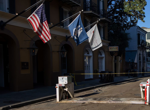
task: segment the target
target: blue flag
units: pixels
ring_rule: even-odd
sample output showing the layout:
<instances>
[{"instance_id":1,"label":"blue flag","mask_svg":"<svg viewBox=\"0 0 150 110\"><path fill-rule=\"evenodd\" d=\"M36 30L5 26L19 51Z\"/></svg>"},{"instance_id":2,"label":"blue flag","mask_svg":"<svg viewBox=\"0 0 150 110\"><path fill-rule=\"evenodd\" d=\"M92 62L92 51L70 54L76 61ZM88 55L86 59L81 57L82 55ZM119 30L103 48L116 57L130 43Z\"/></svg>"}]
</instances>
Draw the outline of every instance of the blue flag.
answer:
<instances>
[{"instance_id":1,"label":"blue flag","mask_svg":"<svg viewBox=\"0 0 150 110\"><path fill-rule=\"evenodd\" d=\"M88 38L88 37L84 28L82 22L80 14L68 25L68 27L72 37L76 43L78 45L87 40Z\"/></svg>"}]
</instances>

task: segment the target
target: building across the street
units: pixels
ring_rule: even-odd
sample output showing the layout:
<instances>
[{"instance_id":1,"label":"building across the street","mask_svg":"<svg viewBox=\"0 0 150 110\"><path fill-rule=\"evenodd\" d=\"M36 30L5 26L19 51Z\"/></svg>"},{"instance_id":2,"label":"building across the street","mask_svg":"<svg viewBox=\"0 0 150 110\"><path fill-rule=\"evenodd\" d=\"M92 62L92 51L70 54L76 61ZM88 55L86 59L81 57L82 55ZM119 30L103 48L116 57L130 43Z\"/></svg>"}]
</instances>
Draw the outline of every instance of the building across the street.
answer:
<instances>
[{"instance_id":1,"label":"building across the street","mask_svg":"<svg viewBox=\"0 0 150 110\"><path fill-rule=\"evenodd\" d=\"M7 23L4 29L0 29L0 88L8 88L14 91L19 91L23 90L32 89L38 86L51 86L56 84L58 80L58 76L65 75L70 73L74 74L77 82L86 80L99 78L99 75L93 75L94 72L100 72L104 71L113 72L114 68L114 61L112 56L111 56L108 48L110 41L108 41L108 24L109 20L107 18L107 0L45 0L45 11L48 23L50 27L58 23L62 20L74 14L79 11L84 10L81 15L84 26L85 27L100 18L104 18L98 23L98 26L103 46L100 48L94 51L91 50L90 45L88 41L86 41L81 44L77 46L73 39L71 38L66 41L66 35L69 36L70 34L67 28L69 24L74 18L68 20L62 24L56 26L50 30L52 38L51 40L44 44L40 39L34 32L27 19L31 14L37 7L34 8L11 21ZM0 0L1 5L0 10L0 21L6 21L13 17L36 2L38 0L8 0ZM116 61L119 68L117 72L121 72L125 69L123 69L122 57L119 57ZM80 75L80 73L92 73L88 75ZM87 31L91 28L89 27L86 31Z\"/></svg>"},{"instance_id":2,"label":"building across the street","mask_svg":"<svg viewBox=\"0 0 150 110\"><path fill-rule=\"evenodd\" d=\"M147 63L146 64L147 72L150 72L150 28L142 27L146 32L147 30L146 39L146 47L147 45L146 52L146 59Z\"/></svg>"},{"instance_id":3,"label":"building across the street","mask_svg":"<svg viewBox=\"0 0 150 110\"><path fill-rule=\"evenodd\" d=\"M128 31L127 29L126 33L129 33L129 37L132 39L129 41L129 45L126 49L125 59L126 61L126 71L132 71L145 72L147 70L146 65L146 34L147 32L145 30L138 26L135 26L131 27Z\"/></svg>"}]
</instances>

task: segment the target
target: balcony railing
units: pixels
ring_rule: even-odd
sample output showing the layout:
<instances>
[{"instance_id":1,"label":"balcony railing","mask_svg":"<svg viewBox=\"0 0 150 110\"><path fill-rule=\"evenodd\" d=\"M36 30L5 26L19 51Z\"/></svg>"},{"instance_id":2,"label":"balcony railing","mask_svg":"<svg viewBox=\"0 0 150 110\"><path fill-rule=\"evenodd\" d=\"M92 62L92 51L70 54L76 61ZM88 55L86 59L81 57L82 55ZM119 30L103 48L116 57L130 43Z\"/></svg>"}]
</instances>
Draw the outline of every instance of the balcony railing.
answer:
<instances>
[{"instance_id":1,"label":"balcony railing","mask_svg":"<svg viewBox=\"0 0 150 110\"><path fill-rule=\"evenodd\" d=\"M60 0L66 4L73 6L80 6L81 4L81 0Z\"/></svg>"},{"instance_id":2,"label":"balcony railing","mask_svg":"<svg viewBox=\"0 0 150 110\"><path fill-rule=\"evenodd\" d=\"M142 41L138 40L138 46L145 47L147 44L147 42L143 40Z\"/></svg>"},{"instance_id":3,"label":"balcony railing","mask_svg":"<svg viewBox=\"0 0 150 110\"><path fill-rule=\"evenodd\" d=\"M107 18L107 10L102 9L99 11L100 17L100 18L105 17Z\"/></svg>"},{"instance_id":4,"label":"balcony railing","mask_svg":"<svg viewBox=\"0 0 150 110\"><path fill-rule=\"evenodd\" d=\"M86 1L85 6L85 11L91 11L99 15L99 9L97 4L91 1Z\"/></svg>"}]
</instances>

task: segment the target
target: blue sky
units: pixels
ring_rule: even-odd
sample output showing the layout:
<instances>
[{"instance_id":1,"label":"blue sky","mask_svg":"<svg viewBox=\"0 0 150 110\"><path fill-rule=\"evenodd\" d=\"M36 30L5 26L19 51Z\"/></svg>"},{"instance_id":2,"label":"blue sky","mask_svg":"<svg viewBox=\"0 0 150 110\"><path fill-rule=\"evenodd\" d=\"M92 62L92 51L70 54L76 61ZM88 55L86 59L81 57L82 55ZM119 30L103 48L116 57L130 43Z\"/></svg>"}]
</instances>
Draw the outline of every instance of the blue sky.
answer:
<instances>
[{"instance_id":1,"label":"blue sky","mask_svg":"<svg viewBox=\"0 0 150 110\"><path fill-rule=\"evenodd\" d=\"M150 28L150 0L146 0L147 2L147 4L144 11L145 11L145 16L147 17L144 18L145 22L142 22L140 19L137 24L137 25L141 27L145 27Z\"/></svg>"}]
</instances>

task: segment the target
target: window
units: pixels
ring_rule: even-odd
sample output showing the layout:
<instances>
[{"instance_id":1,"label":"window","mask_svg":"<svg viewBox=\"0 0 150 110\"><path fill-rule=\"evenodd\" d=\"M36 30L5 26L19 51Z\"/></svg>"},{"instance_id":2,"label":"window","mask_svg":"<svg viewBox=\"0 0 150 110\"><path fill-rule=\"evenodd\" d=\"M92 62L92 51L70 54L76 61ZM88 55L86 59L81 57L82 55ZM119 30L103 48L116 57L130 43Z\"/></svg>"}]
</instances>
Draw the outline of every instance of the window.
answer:
<instances>
[{"instance_id":1,"label":"window","mask_svg":"<svg viewBox=\"0 0 150 110\"><path fill-rule=\"evenodd\" d=\"M9 0L0 0L0 10L2 11L9 12Z\"/></svg>"},{"instance_id":2,"label":"window","mask_svg":"<svg viewBox=\"0 0 150 110\"><path fill-rule=\"evenodd\" d=\"M67 10L63 9L63 19L65 19L69 17L69 12ZM68 20L64 22L64 28L66 28L69 24L69 20Z\"/></svg>"},{"instance_id":3,"label":"window","mask_svg":"<svg viewBox=\"0 0 150 110\"><path fill-rule=\"evenodd\" d=\"M147 34L147 38L149 41L150 37L150 32L148 32Z\"/></svg>"}]
</instances>

